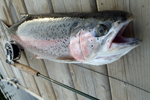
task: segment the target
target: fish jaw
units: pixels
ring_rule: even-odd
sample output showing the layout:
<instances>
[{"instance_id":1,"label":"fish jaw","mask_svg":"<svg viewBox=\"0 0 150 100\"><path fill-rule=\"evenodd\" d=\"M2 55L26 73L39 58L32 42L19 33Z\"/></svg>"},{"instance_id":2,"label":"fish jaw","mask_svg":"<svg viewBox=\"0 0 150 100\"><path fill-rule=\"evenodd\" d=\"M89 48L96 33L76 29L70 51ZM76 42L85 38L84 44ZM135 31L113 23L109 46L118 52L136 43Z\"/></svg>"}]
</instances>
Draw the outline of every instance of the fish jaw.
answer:
<instances>
[{"instance_id":1,"label":"fish jaw","mask_svg":"<svg viewBox=\"0 0 150 100\"><path fill-rule=\"evenodd\" d=\"M127 38L122 36L123 32L124 31L126 27L132 19L129 19L125 22L114 31L111 31L112 30L114 30L113 28L110 30L110 33L107 38L105 43L102 49L101 50L99 49L96 57L93 60L85 62L85 63L93 65L102 65L111 63L119 59L123 56L129 52L133 49L140 45L142 41L142 39L136 38ZM114 27L116 27L115 24Z\"/></svg>"},{"instance_id":2,"label":"fish jaw","mask_svg":"<svg viewBox=\"0 0 150 100\"><path fill-rule=\"evenodd\" d=\"M126 38L122 36L123 32L128 24L133 20L133 16L130 14L129 13L129 17L124 21L122 23L120 19L115 22L112 23L111 27L108 32L105 36L97 37L95 37L95 28L90 31L85 30L81 29L78 33L78 35L73 38L71 38L70 47L71 54L76 60L81 62L84 63L94 65L102 65L111 63L119 59L133 49L138 46L139 46L142 41L141 39L135 38ZM75 44L79 45L77 46L73 45ZM76 39L77 41L74 40ZM78 58L77 56L78 54Z\"/></svg>"},{"instance_id":3,"label":"fish jaw","mask_svg":"<svg viewBox=\"0 0 150 100\"><path fill-rule=\"evenodd\" d=\"M112 31L110 35L111 35L113 36L109 36L107 39L106 43L108 43L109 40L109 44L107 46L107 51L111 53L109 53L107 54L113 53L109 56L114 55L114 54L114 50L116 52L115 54L118 55L118 54L122 56L126 54L133 49L138 46L139 46L142 41L142 39L136 38L127 38L122 36L123 32L127 26L133 19L132 15L131 18L130 18L119 26L114 33ZM115 28L117 25L114 25ZM106 50L105 48L104 52Z\"/></svg>"},{"instance_id":4,"label":"fish jaw","mask_svg":"<svg viewBox=\"0 0 150 100\"><path fill-rule=\"evenodd\" d=\"M123 32L127 26L133 19L132 18L134 17L129 18L127 21L126 21L120 24L119 25L120 20L119 20L114 23L113 24L112 28L109 30L105 44L104 48L103 49L104 51L108 51L111 47L111 46L114 41L115 40L120 39L120 40L124 39L124 37L120 38L123 33Z\"/></svg>"}]
</instances>

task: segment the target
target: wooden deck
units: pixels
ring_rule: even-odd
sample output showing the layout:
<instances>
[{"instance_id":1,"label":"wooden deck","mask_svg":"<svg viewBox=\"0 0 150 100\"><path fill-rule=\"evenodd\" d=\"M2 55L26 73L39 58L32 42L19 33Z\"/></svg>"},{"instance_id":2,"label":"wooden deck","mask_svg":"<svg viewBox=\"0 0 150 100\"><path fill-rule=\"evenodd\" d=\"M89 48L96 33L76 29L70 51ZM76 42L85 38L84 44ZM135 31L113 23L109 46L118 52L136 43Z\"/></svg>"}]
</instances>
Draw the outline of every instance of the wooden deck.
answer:
<instances>
[{"instance_id":1,"label":"wooden deck","mask_svg":"<svg viewBox=\"0 0 150 100\"><path fill-rule=\"evenodd\" d=\"M132 36L140 38L144 40L142 44L138 47L123 57L119 60L111 64L102 66L92 66L81 64L77 65L73 64L68 64L56 63L51 61L45 60L38 60L34 58L34 56L27 51L22 52L22 57L20 62L33 68L39 71L40 73L79 90L98 98L101 100L150 100L150 83L150 31L150 0L0 0L0 19L4 21L8 24L11 25L16 22L20 19L20 13L39 14L45 13L66 12L94 12L104 10L122 10L127 11L133 14L134 18L133 23L130 23L125 32L128 36ZM5 61L4 49L3 48L5 40L10 40L6 37L7 34L0 23L0 45L1 43L0 50L0 58L1 66L6 76L10 78L14 77L18 79L21 85L27 88L42 97L46 100L87 100L87 99L70 91L59 86L51 83L45 80L31 75L9 66ZM101 73L114 77L121 80L126 82L118 81L118 80L102 75ZM135 87L125 83L127 82L134 85L146 90L144 91Z\"/></svg>"}]
</instances>

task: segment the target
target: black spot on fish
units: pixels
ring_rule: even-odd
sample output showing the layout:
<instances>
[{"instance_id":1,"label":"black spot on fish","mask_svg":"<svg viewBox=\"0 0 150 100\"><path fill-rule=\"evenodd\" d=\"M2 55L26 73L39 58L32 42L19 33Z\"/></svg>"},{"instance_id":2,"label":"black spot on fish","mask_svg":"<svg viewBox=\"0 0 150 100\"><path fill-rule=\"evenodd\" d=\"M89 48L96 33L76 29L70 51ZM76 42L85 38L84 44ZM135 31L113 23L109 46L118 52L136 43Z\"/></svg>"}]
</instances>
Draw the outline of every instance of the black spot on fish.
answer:
<instances>
[{"instance_id":1,"label":"black spot on fish","mask_svg":"<svg viewBox=\"0 0 150 100\"><path fill-rule=\"evenodd\" d=\"M123 22L127 20L126 16L125 18L124 16L121 21Z\"/></svg>"},{"instance_id":2,"label":"black spot on fish","mask_svg":"<svg viewBox=\"0 0 150 100\"><path fill-rule=\"evenodd\" d=\"M117 17L114 17L113 20L115 23L117 21Z\"/></svg>"}]
</instances>

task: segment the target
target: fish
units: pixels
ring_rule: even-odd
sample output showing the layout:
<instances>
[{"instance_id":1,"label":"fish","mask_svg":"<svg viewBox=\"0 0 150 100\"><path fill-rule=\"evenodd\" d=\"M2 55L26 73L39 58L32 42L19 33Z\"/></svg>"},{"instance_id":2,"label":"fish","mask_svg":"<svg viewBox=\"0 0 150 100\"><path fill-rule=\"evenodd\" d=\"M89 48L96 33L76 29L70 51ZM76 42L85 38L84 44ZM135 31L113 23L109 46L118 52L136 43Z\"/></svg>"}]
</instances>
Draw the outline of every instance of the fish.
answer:
<instances>
[{"instance_id":1,"label":"fish","mask_svg":"<svg viewBox=\"0 0 150 100\"><path fill-rule=\"evenodd\" d=\"M7 27L3 22L3 26L8 29L7 30L12 40L19 44L19 45L33 54L34 54L37 59L46 59L57 62L64 63L81 63L91 65L103 65L111 63L119 59L133 49L141 44L142 39L136 38L129 38L122 36L123 32L127 26L133 19L133 15L129 12L116 10L104 10L106 11L94 12L85 12L79 13L75 12L67 13L58 13L44 14L40 14L36 15L28 14L23 15L21 19L10 27Z\"/></svg>"}]
</instances>

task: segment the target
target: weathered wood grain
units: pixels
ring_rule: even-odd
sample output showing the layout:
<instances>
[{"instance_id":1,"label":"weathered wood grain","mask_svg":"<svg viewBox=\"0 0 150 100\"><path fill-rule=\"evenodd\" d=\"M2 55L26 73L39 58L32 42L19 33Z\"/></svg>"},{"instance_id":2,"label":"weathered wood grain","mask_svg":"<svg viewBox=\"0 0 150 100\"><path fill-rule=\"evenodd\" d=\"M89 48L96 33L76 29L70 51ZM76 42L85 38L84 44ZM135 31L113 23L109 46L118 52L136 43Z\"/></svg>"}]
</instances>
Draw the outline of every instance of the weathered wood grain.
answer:
<instances>
[{"instance_id":1,"label":"weathered wood grain","mask_svg":"<svg viewBox=\"0 0 150 100\"><path fill-rule=\"evenodd\" d=\"M99 70L95 70L98 71L96 72L91 70L81 67L80 67L77 65L69 64L70 68L69 66L71 73L71 75L73 79L74 85L75 83L75 88L76 88L84 92L100 99L101 100L111 100L110 88L109 87L108 78L98 73L97 72L101 71ZM86 100L88 99L83 97L79 95L78 94L78 99L81 100ZM100 66L95 66L98 67L102 67ZM104 70L103 68L102 70Z\"/></svg>"},{"instance_id":2,"label":"weathered wood grain","mask_svg":"<svg viewBox=\"0 0 150 100\"><path fill-rule=\"evenodd\" d=\"M0 58L0 73L3 77L4 78L6 79L8 76L3 64Z\"/></svg>"},{"instance_id":3,"label":"weathered wood grain","mask_svg":"<svg viewBox=\"0 0 150 100\"><path fill-rule=\"evenodd\" d=\"M72 85L72 81L70 80L72 80L70 76L70 72L67 70L69 69L67 65L68 64L62 64L54 62L46 61L44 61L48 72L50 78L51 77L53 79L63 83L70 86L74 86ZM76 100L76 96L75 93L71 92L70 91L63 88L57 85L53 84L52 85L54 89L54 92L56 96L57 100L71 100L69 99L73 100ZM46 12L43 8L43 12L46 13L47 11ZM56 1L59 3L61 3L61 1ZM54 9L55 13L57 10L55 11ZM37 13L40 14L40 12ZM52 65L54 66L49 66ZM53 6L54 8L54 5Z\"/></svg>"},{"instance_id":4,"label":"weathered wood grain","mask_svg":"<svg viewBox=\"0 0 150 100\"><path fill-rule=\"evenodd\" d=\"M0 48L0 56L1 60L4 65L4 68L6 72L8 77L13 78L11 77L15 77L14 73L13 73L12 69L6 62L6 58L4 50L4 47L5 43L4 43L7 39L3 28L1 24L0 25L0 36L1 34L0 39L0 45L1 43Z\"/></svg>"},{"instance_id":5,"label":"weathered wood grain","mask_svg":"<svg viewBox=\"0 0 150 100\"><path fill-rule=\"evenodd\" d=\"M87 12L96 11L97 10L96 5L96 1L94 0L52 0L53 8L54 8L54 12Z\"/></svg>"},{"instance_id":6,"label":"weathered wood grain","mask_svg":"<svg viewBox=\"0 0 150 100\"><path fill-rule=\"evenodd\" d=\"M40 95L40 92L34 77L31 75L27 73L22 71L23 77L27 85L27 88L32 91L38 95ZM20 63L30 67L26 57L24 53L25 52L22 52L21 59L19 61Z\"/></svg>"},{"instance_id":7,"label":"weathered wood grain","mask_svg":"<svg viewBox=\"0 0 150 100\"><path fill-rule=\"evenodd\" d=\"M53 88L49 81L46 80L39 77L35 77L36 82L37 84L42 97L46 99L47 100L56 100L55 94L53 90ZM30 53L27 51L26 50L26 55L28 60L31 67L36 70L42 74L46 76L48 76L48 74L44 64L43 60L36 60L38 59L34 58L34 55Z\"/></svg>"},{"instance_id":8,"label":"weathered wood grain","mask_svg":"<svg viewBox=\"0 0 150 100\"><path fill-rule=\"evenodd\" d=\"M108 1L101 0L97 0L98 11L99 10L112 10L110 9L118 10L122 10L127 11L133 14L134 16L133 25L132 23L129 25L124 33L128 34L125 36L133 36L138 38L142 38L144 40L142 44L140 46L133 50L125 56L123 57L119 60L113 63L108 65L108 71L109 75L125 81L132 84L144 89L148 91L150 91L150 80L148 75L150 74L149 65L150 67L150 61L149 63L150 57L150 52L149 37L150 39L149 31L150 27L149 29L150 18L149 20L150 15L149 11L150 7L149 8L150 1L148 0L140 1L142 0L106 0ZM112 95L112 99L115 100L122 100L120 99L127 100L149 100L150 96L150 94L142 90L136 88L129 85L124 84L124 83L110 78L110 83Z\"/></svg>"},{"instance_id":9,"label":"weathered wood grain","mask_svg":"<svg viewBox=\"0 0 150 100\"><path fill-rule=\"evenodd\" d=\"M73 85L74 83L75 88L81 91L86 92L86 93L94 96L98 98L101 98L105 100L110 100L110 94L108 78L104 76L98 74L89 70L79 67L78 66L69 64L69 69L71 73L71 76L73 80ZM79 1L73 0L52 0L52 2L54 9L55 12L91 12L91 11L95 12L97 9L95 2L97 1L93 0L77 0ZM99 71L100 66L88 66L89 69L91 69ZM82 96L78 95L77 95L78 100L86 100L88 99ZM107 73L106 66L101 66L101 68L104 72L104 69ZM107 92L104 90L103 92L104 87L102 90L102 84L100 83L103 83L103 86L106 87ZM80 64L78 65L81 66L87 67L86 65Z\"/></svg>"},{"instance_id":10,"label":"weathered wood grain","mask_svg":"<svg viewBox=\"0 0 150 100\"><path fill-rule=\"evenodd\" d=\"M47 0L24 0L28 13L29 14L37 14L48 13L52 10L49 10L49 6Z\"/></svg>"},{"instance_id":11,"label":"weathered wood grain","mask_svg":"<svg viewBox=\"0 0 150 100\"><path fill-rule=\"evenodd\" d=\"M131 12L135 18L132 25L131 23L124 32L129 34L126 36L133 36L138 37L144 39L144 40L141 46L135 49L128 54L117 61L109 65L105 68L107 66L89 66L81 64L75 65L70 64L69 66L66 64L57 63L45 60L44 62L41 60L36 60L30 53L26 52L28 60L27 62L24 52L20 62L24 64L28 65L28 61L31 67L37 70L43 74L63 83L69 85L73 87L103 100L111 100L109 85L109 80L110 82L112 96L112 100L149 100L150 96L149 93L143 91L132 86L126 84L117 80L110 78L109 79L105 76L100 75L99 72L102 73L107 74L107 69L108 67L108 73L109 75L128 82L139 87L144 89L150 92L150 78L148 77L150 74L150 70L148 69L150 65L150 50L149 39L150 37L149 32L150 30L149 25L150 21L149 17L150 17L149 7L150 1L146 0L142 1L143 0L97 0L97 4L98 10L122 10ZM97 10L95 0L52 0L52 7L51 5L51 0L1 0L0 5L0 19L3 19L6 23L10 25L20 19L20 13L24 13L37 14L53 12L53 8L55 12L89 12ZM52 84L45 80L38 78L34 78L26 73L20 71L14 68L13 67L13 71L10 66L5 63L3 48L1 46L0 54L1 60L3 64L8 77L16 77L20 81L22 85L26 86L33 91L38 94L42 95L43 98L53 100L77 100L75 99L82 100L87 100L87 98L77 95L70 91L58 86L59 85ZM3 40L7 39L3 33L5 33L2 28L1 33L1 45L4 45ZM15 13L9 13L15 11Z\"/></svg>"},{"instance_id":12,"label":"weathered wood grain","mask_svg":"<svg viewBox=\"0 0 150 100\"><path fill-rule=\"evenodd\" d=\"M49 75L50 77L51 78L66 85L70 86L74 88L71 78L69 69L67 64L57 63L52 61L46 60L44 60L45 62L46 67ZM76 96L74 92L71 92L71 91L59 86L55 84L53 84L53 86L57 99L58 100L76 100Z\"/></svg>"},{"instance_id":13,"label":"weathered wood grain","mask_svg":"<svg viewBox=\"0 0 150 100\"><path fill-rule=\"evenodd\" d=\"M6 70L7 72L8 70L7 74L8 72L8 77L12 78L10 77L16 77L20 83L21 84L26 87L26 84L23 77L22 78L22 73L20 72L21 71L15 68L13 68L11 67L13 66L9 67L8 63L5 67L7 68L5 68ZM1 25L1 41L2 49L1 47L2 52L1 56L2 55L1 57L4 64L7 62L5 62L6 58L7 57L3 57L5 56L4 53L4 46L7 40L9 39L10 41L10 38L8 38L8 34L6 34L7 29L6 31ZM3 4L4 8L5 6L6 11L9 11L8 7L9 8L7 5L7 4L6 0ZM4 15L3 14L7 16L6 18L11 18L9 17L10 13L6 15L4 12L0 14ZM7 21L5 21L5 17L3 19L1 15L1 20L2 20L6 22L9 24ZM8 21L12 23L11 19Z\"/></svg>"},{"instance_id":14,"label":"weathered wood grain","mask_svg":"<svg viewBox=\"0 0 150 100\"><path fill-rule=\"evenodd\" d=\"M14 73L16 77L19 81L21 84L22 85L28 88L32 91L36 93L37 94L39 94L39 91L34 79L33 76L29 75L29 74L22 72L19 71L21 70L14 68L12 68ZM6 2L4 3L7 11L9 14L7 18L10 18L10 22L13 23L19 20L17 19L19 18L16 13L17 12L19 11L14 11L18 9L14 9L18 7L19 6L13 4L18 4L14 2L18 2L16 1L18 0L12 1L7 0L3 2ZM24 54L22 54L22 57L20 61L26 65L28 65L27 61L26 60L26 56L25 58ZM11 40L8 33L6 32L8 31L5 31L6 37L7 35L7 40Z\"/></svg>"},{"instance_id":15,"label":"weathered wood grain","mask_svg":"<svg viewBox=\"0 0 150 100\"><path fill-rule=\"evenodd\" d=\"M20 14L28 13L27 12L25 8L25 6L23 0L5 0L7 4L7 8L9 12L9 16L10 16L13 23L15 23L19 20L16 19L20 19Z\"/></svg>"},{"instance_id":16,"label":"weathered wood grain","mask_svg":"<svg viewBox=\"0 0 150 100\"><path fill-rule=\"evenodd\" d=\"M36 0L25 0L26 8L27 8L27 12L30 14L35 14L48 13L50 12L47 2L48 4L47 0L38 1ZM39 89L40 93L41 96L47 100L56 100L55 94L52 86L50 82L44 79L37 77L35 77L35 80ZM34 57L35 56L27 51L25 51L25 53L27 57L29 63L31 67L31 68L35 69L41 73L42 74L46 76L48 76L48 73L45 67L45 65L43 61L44 60L38 60ZM30 4L34 3L33 4L33 5Z\"/></svg>"},{"instance_id":17,"label":"weathered wood grain","mask_svg":"<svg viewBox=\"0 0 150 100\"><path fill-rule=\"evenodd\" d=\"M12 19L8 10L8 6L7 5L6 0L1 0L0 5L0 10L1 16L0 14L0 19L3 19L8 25L12 25Z\"/></svg>"}]
</instances>

